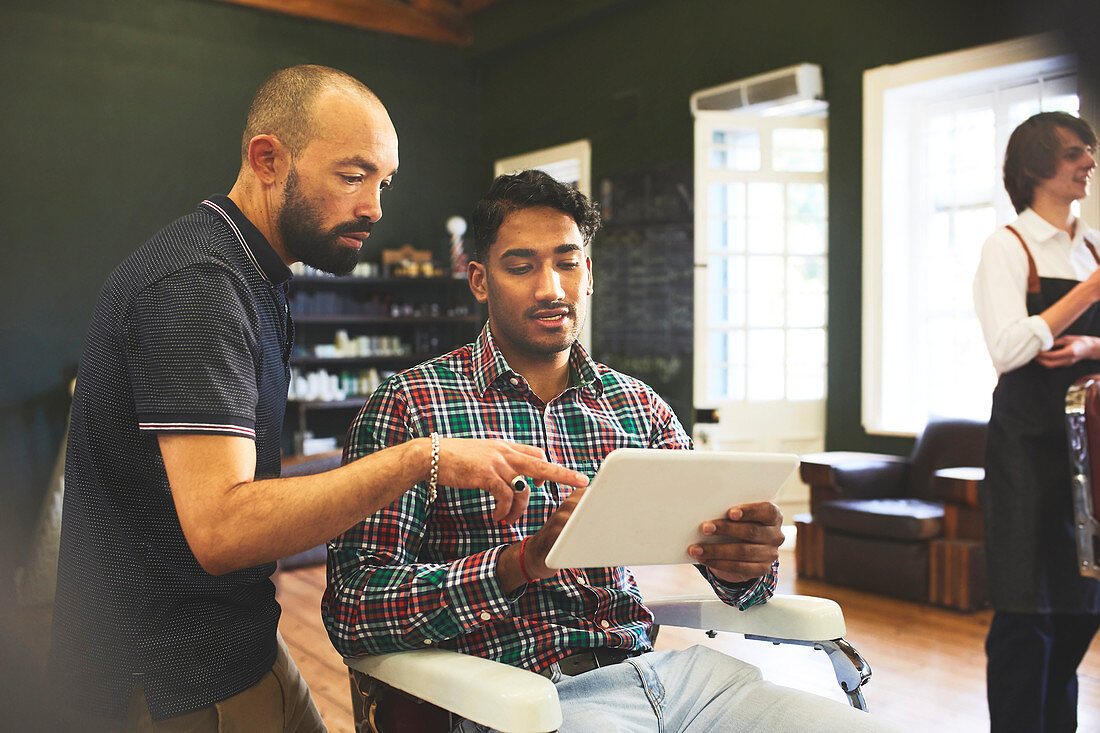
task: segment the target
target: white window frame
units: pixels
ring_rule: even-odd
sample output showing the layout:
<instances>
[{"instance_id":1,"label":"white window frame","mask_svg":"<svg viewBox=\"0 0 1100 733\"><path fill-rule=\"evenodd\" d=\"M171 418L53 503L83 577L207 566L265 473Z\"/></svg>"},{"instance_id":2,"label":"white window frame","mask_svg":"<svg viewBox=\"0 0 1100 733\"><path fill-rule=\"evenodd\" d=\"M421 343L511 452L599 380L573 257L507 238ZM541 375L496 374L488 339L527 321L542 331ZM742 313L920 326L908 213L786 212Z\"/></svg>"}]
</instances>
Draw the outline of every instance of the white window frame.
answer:
<instances>
[{"instance_id":1,"label":"white window frame","mask_svg":"<svg viewBox=\"0 0 1100 733\"><path fill-rule=\"evenodd\" d=\"M494 177L506 174L510 174L529 169L539 169L555 175L562 163L574 167L577 173L577 189L587 197L591 198L591 143L587 138L498 160L494 163Z\"/></svg>"},{"instance_id":2,"label":"white window frame","mask_svg":"<svg viewBox=\"0 0 1100 733\"><path fill-rule=\"evenodd\" d=\"M893 153L904 152L884 150L884 101L889 90L946 78L1020 64L1039 73L1074 67L1074 61L1057 36L1043 34L868 70L864 73L863 237L861 423L868 434L912 436L912 432L884 428L881 399L884 363L882 350L883 314L883 187L891 185L884 175L884 162ZM1083 218L1091 223L1100 221L1096 214L1100 209L1095 194L1082 204ZM1087 94L1081 93L1082 116L1089 117L1086 111L1092 107L1091 98L1086 104Z\"/></svg>"},{"instance_id":3,"label":"white window frame","mask_svg":"<svg viewBox=\"0 0 1100 733\"><path fill-rule=\"evenodd\" d=\"M772 170L764 163L772 158L772 133L775 129L807 126L827 131L827 120L816 121L812 126L801 121L799 117L774 117L731 112L701 111L696 113L695 134L695 259L694 392L694 400L696 408L711 409L735 403L822 402L827 395L808 400L793 398L787 395L786 382L783 397L763 399L746 394L742 397L712 398L709 387L711 329L708 322L709 300L707 266L711 256L706 235L708 224L707 194L711 183L754 182L763 180L780 183L815 183L824 186L827 201L829 155L826 147L824 169L819 172L784 172ZM715 131L731 127L753 129L760 131L761 169L750 171L709 168L710 138ZM826 319L821 329L825 332L826 349L823 379L827 390L828 352L828 333L827 304L829 295L826 290ZM784 319L783 326L776 327L786 335L790 330L799 330ZM825 263L828 268L828 245L826 240ZM785 250L781 257L785 260L792 255ZM790 361L785 353L783 360L785 367Z\"/></svg>"}]
</instances>

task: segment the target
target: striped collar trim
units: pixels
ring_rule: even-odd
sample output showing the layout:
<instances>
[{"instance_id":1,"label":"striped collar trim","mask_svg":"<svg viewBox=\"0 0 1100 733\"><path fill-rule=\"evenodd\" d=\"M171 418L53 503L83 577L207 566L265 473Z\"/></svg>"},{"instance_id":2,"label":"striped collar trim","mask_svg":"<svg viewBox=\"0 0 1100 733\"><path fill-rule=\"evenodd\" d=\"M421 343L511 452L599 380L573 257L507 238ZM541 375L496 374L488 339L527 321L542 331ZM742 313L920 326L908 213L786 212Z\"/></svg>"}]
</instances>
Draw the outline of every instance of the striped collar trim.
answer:
<instances>
[{"instance_id":1,"label":"striped collar trim","mask_svg":"<svg viewBox=\"0 0 1100 733\"><path fill-rule=\"evenodd\" d=\"M268 284L281 285L292 278L291 271L282 261L264 236L226 195L214 195L201 202L200 206L204 206L216 213L225 221L238 239L246 256L260 275Z\"/></svg>"}]
</instances>

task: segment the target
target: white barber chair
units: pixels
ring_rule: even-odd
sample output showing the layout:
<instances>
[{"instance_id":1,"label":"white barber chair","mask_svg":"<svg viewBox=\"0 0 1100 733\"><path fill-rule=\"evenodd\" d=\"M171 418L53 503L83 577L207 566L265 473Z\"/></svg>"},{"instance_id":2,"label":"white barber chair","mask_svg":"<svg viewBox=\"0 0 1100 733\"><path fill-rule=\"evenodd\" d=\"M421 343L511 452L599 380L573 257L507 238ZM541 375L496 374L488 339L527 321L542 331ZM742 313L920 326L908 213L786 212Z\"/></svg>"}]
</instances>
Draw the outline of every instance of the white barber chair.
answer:
<instances>
[{"instance_id":1,"label":"white barber chair","mask_svg":"<svg viewBox=\"0 0 1100 733\"><path fill-rule=\"evenodd\" d=\"M554 683L539 674L486 659L442 649L429 649L344 659L350 670L357 733L412 733L422 731L450 731L450 714L469 719L505 733L545 733L556 730L563 720ZM686 596L647 602L657 624L705 630L712 638L717 631L739 633L752 640L809 646L826 652L840 685L854 708L868 710L861 689L872 675L869 666L843 637L847 630L840 606L831 600L797 595L775 595L768 603L741 611L726 605L713 596Z\"/></svg>"}]
</instances>

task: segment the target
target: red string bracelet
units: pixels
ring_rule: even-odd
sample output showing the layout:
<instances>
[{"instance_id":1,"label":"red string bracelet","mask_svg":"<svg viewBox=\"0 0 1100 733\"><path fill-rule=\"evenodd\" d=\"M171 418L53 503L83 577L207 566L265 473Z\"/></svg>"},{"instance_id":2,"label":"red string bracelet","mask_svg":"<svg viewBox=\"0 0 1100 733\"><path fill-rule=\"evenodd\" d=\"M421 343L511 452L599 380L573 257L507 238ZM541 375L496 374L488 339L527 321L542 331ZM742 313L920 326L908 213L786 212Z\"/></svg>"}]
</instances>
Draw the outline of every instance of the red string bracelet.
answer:
<instances>
[{"instance_id":1,"label":"red string bracelet","mask_svg":"<svg viewBox=\"0 0 1100 733\"><path fill-rule=\"evenodd\" d=\"M525 544L531 537L526 537L520 542L519 553L519 563L521 572L527 583L532 583L537 581L528 575L525 565Z\"/></svg>"}]
</instances>

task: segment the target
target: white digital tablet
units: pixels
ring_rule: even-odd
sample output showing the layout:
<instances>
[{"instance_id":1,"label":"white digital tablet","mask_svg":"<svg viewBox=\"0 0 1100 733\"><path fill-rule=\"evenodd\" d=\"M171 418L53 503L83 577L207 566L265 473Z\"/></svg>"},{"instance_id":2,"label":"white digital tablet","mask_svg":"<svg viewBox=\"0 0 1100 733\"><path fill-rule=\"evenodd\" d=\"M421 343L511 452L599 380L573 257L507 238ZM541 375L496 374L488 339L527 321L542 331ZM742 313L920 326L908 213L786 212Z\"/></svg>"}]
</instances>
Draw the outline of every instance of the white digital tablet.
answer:
<instances>
[{"instance_id":1,"label":"white digital tablet","mask_svg":"<svg viewBox=\"0 0 1100 733\"><path fill-rule=\"evenodd\" d=\"M694 562L686 550L691 544L715 541L698 531L704 521L721 518L731 506L772 500L799 464L798 456L787 454L641 449L617 449L608 455L547 555L546 564L554 568L676 564Z\"/></svg>"}]
</instances>

